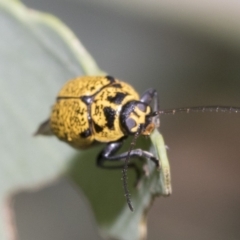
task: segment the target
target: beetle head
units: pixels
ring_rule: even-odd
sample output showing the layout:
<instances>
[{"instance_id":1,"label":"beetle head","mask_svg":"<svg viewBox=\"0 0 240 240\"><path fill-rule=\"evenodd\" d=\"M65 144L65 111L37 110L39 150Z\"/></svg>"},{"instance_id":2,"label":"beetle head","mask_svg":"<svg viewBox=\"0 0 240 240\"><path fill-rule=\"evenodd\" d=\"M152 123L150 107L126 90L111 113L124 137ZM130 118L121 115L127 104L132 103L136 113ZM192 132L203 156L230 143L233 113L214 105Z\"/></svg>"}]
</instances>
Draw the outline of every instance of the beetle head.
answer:
<instances>
[{"instance_id":1,"label":"beetle head","mask_svg":"<svg viewBox=\"0 0 240 240\"><path fill-rule=\"evenodd\" d=\"M150 135L153 130L154 130L155 126L153 120L151 107L145 103L140 101L133 101L129 102L123 106L121 114L120 113L121 119L121 123L123 128L126 132L128 134L132 135L136 133L138 130L140 126L141 130L141 135Z\"/></svg>"}]
</instances>

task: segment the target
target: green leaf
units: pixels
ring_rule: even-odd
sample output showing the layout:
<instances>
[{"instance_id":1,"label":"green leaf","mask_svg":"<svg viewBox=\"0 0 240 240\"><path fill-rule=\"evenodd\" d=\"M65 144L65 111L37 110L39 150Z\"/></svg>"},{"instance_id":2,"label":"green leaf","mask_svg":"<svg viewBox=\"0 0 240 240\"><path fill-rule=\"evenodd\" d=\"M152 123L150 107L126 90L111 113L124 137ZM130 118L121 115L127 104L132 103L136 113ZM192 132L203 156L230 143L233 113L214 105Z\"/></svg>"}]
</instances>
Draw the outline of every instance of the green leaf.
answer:
<instances>
[{"instance_id":1,"label":"green leaf","mask_svg":"<svg viewBox=\"0 0 240 240\"><path fill-rule=\"evenodd\" d=\"M0 81L1 85L0 104L1 113L0 124L1 133L0 146L1 151L0 166L0 199L2 208L0 208L0 240L9 239L8 234L13 234L10 223L6 221L9 216L9 208L5 207L9 195L24 188L37 188L64 174L74 181L86 194L96 218L101 235L106 238L123 239L144 239L146 234L146 213L155 195L166 195L165 189L170 190L169 174L169 168L165 152L165 146L157 129L151 137L157 156L161 157L162 165L168 169L166 172L158 171L151 162L147 161L150 176L143 176L138 188L134 188L135 177L134 172L129 170L129 186L132 197L132 202L135 209L133 213L129 210L124 197L121 178L121 171L107 171L97 168L95 162L97 154L101 149L101 145L88 151L77 152L55 138L37 137L32 136L39 124L49 116L50 108L54 101L57 93L65 81L80 75L97 75L104 74L97 66L94 61L71 31L55 17L28 9L16 0L0 0L0 31L1 35L0 48ZM139 139L138 147L146 149L150 148L150 140ZM128 150L130 142L126 142L125 150Z\"/></svg>"}]
</instances>

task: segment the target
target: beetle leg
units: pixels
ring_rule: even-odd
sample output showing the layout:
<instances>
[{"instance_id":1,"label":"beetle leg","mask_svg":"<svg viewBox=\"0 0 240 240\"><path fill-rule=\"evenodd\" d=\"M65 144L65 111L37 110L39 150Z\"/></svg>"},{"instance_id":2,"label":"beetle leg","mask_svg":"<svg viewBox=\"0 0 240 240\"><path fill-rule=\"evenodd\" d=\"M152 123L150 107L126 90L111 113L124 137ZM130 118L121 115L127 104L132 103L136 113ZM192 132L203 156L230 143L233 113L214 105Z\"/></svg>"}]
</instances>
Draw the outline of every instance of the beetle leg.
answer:
<instances>
[{"instance_id":1,"label":"beetle leg","mask_svg":"<svg viewBox=\"0 0 240 240\"><path fill-rule=\"evenodd\" d=\"M158 95L156 90L152 88L151 88L147 90L146 90L141 97L140 101L145 103L149 105L153 100L153 111L155 112L159 111L160 107L159 109L159 102ZM156 116L153 121L154 121L155 126L158 128L160 124L159 118L160 117Z\"/></svg>"},{"instance_id":2,"label":"beetle leg","mask_svg":"<svg viewBox=\"0 0 240 240\"><path fill-rule=\"evenodd\" d=\"M118 155L112 156L101 156L104 157L104 160L117 161L124 161L127 157L128 155L128 153L130 158L138 157L139 158L144 157L153 161L158 169L159 165L159 160L151 153L147 151L145 151L141 149L135 149L130 152L125 152Z\"/></svg>"},{"instance_id":3,"label":"beetle leg","mask_svg":"<svg viewBox=\"0 0 240 240\"><path fill-rule=\"evenodd\" d=\"M101 168L112 170L118 169L122 169L124 165L123 164L115 166L107 166L103 164L107 161L120 161L120 160L124 161L125 158L118 158L118 154L117 156L111 156L113 155L120 149L123 143L123 141L120 141L116 142L108 143L104 149L99 153L97 160L97 166ZM130 168L134 169L136 176L136 183L133 185L137 186L141 178L141 173L142 173L138 166L134 163L129 163L128 166L128 168Z\"/></svg>"},{"instance_id":4,"label":"beetle leg","mask_svg":"<svg viewBox=\"0 0 240 240\"><path fill-rule=\"evenodd\" d=\"M130 158L138 157L139 158L143 157L147 158L151 160L155 163L157 168L159 168L159 162L157 158L151 153L147 151L145 151L141 149L135 149L130 152L126 152L119 154L115 155L116 152L121 148L123 141L120 141L116 142L112 142L107 144L107 145L99 155L97 159L97 166L108 169L116 169L124 167L122 166L124 165L112 166L106 166L103 164L107 161L123 161L128 157L128 153ZM136 171L137 167L134 163L131 163L127 166L134 168L137 174L137 176L141 174L139 174L139 169L137 170Z\"/></svg>"}]
</instances>

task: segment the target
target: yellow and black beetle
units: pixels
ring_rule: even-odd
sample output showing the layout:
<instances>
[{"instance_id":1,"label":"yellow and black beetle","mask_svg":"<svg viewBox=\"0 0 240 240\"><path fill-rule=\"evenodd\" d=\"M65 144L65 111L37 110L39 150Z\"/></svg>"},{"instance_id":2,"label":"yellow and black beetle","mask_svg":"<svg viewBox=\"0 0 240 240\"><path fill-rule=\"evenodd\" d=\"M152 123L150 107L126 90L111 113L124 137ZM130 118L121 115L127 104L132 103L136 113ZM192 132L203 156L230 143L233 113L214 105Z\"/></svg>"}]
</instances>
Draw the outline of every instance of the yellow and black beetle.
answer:
<instances>
[{"instance_id":1,"label":"yellow and black beetle","mask_svg":"<svg viewBox=\"0 0 240 240\"><path fill-rule=\"evenodd\" d=\"M99 167L108 168L108 166L104 166L104 162L108 160L112 161L125 159L128 153L123 153L120 155L114 155L122 145L124 139L128 136L140 131L142 135L149 135L154 129L154 125L152 111L150 105L153 98L156 98L156 91L152 89L147 90L140 99L135 90L127 83L117 80L110 76L103 77L99 76L87 76L75 78L69 81L65 84L58 94L56 102L53 106L50 118L39 127L37 134L53 134L63 141L78 149L85 149L98 142L107 144L105 148L98 156L97 163ZM130 157L141 156L152 159L158 166L158 161L152 153L137 149L130 152Z\"/></svg>"},{"instance_id":2,"label":"yellow and black beetle","mask_svg":"<svg viewBox=\"0 0 240 240\"><path fill-rule=\"evenodd\" d=\"M92 146L96 143L106 143L105 147L100 153L97 158L97 166L102 168L115 169L123 166L104 166L105 161L122 161L134 157L144 157L151 160L155 163L157 168L159 168L159 161L152 153L139 148L126 152L120 154L116 154L121 147L125 139L130 135L150 135L155 128L159 126L159 115L168 113L198 111L216 111L239 112L240 108L208 106L210 107L197 107L160 110L158 102L157 91L151 88L145 91L140 98L138 94L129 84L109 76L83 76L68 81L59 92L55 103L52 108L50 118L41 124L36 134L50 135L53 134L63 141L78 149L85 149ZM126 187L126 168L123 172L125 193L129 207L132 209L128 191ZM128 167L136 167L131 162Z\"/></svg>"}]
</instances>

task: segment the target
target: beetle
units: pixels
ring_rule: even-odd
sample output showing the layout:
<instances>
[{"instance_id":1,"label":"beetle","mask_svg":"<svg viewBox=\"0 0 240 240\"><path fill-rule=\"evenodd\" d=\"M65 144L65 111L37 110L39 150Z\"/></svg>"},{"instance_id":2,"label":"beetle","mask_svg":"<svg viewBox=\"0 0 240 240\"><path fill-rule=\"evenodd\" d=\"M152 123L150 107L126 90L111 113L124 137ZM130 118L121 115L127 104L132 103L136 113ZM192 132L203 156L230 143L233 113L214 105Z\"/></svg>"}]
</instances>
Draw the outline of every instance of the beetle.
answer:
<instances>
[{"instance_id":1,"label":"beetle","mask_svg":"<svg viewBox=\"0 0 240 240\"><path fill-rule=\"evenodd\" d=\"M41 134L46 135L55 135L61 140L78 149L86 149L93 146L97 143L105 143L106 145L97 158L97 166L102 168L113 169L122 168L122 166L109 166L105 165L105 161L125 161L123 172L123 183L128 205L131 210L133 210L126 182L126 168L131 167L136 169L136 166L132 163L127 164L129 159L135 157L141 158L142 157L149 159L154 162L156 168L160 168L159 160L150 152L139 148L133 150L133 143L130 150L120 154L116 154L118 150L122 147L124 140L131 135L135 135L134 140L140 135L149 136L155 128L159 128L159 115L164 114L180 112L201 111L216 111L239 112L239 108L213 106L205 107L196 107L160 110L157 92L153 87L145 91L140 97L132 86L111 76L82 76L67 81L58 94L55 103L52 108L50 116L47 120L40 125L35 135Z\"/></svg>"}]
</instances>

